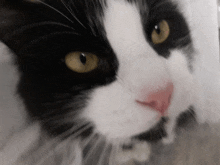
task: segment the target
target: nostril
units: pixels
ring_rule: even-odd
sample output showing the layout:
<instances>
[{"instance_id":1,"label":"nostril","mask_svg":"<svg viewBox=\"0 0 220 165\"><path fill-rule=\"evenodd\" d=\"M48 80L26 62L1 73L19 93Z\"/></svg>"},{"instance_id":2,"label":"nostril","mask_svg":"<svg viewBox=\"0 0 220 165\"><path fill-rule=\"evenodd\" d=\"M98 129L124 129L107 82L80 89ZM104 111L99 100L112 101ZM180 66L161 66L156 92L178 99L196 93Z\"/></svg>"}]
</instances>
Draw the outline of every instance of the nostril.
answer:
<instances>
[{"instance_id":1,"label":"nostril","mask_svg":"<svg viewBox=\"0 0 220 165\"><path fill-rule=\"evenodd\" d=\"M155 110L157 111L163 116L166 111L168 108L169 107L172 95L174 86L173 87L173 83L168 83L165 87L159 90L160 91L153 92L147 95L147 98L144 99L144 101L138 101L137 99L137 102L143 105L150 107Z\"/></svg>"}]
</instances>

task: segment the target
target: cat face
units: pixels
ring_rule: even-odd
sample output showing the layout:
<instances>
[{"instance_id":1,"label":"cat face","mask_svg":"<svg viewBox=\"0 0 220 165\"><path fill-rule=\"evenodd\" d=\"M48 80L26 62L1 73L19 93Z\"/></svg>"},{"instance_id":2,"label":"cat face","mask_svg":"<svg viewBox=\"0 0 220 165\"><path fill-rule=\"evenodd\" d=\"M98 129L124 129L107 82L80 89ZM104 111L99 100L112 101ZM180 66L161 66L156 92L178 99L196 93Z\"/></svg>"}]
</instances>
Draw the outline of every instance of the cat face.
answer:
<instances>
[{"instance_id":1,"label":"cat face","mask_svg":"<svg viewBox=\"0 0 220 165\"><path fill-rule=\"evenodd\" d=\"M191 106L194 100L195 88L193 73L194 50L189 28L186 20L178 7L178 3L167 0L96 0L90 1L86 0L64 1L22 1L16 2L12 0L3 2L1 13L1 28L0 36L2 40L16 55L15 60L20 72L20 78L18 86L18 92L23 99L28 113L33 120L38 120L46 131L54 135L80 135L87 136L94 133L104 136L108 141L124 140L141 137L145 135L161 121L161 117L175 118L182 112ZM2 13L7 9L7 14Z\"/></svg>"},{"instance_id":2,"label":"cat face","mask_svg":"<svg viewBox=\"0 0 220 165\"><path fill-rule=\"evenodd\" d=\"M193 85L192 69L190 65L190 60L192 60L193 49L190 49L192 45L188 28L182 15L176 11L176 6L167 1L162 4L159 2L152 3L142 2L109 1L105 10L103 18L103 23L107 38L117 58L119 64L117 73L116 80L107 86L96 89L91 95L91 99L88 101L89 105L82 114L95 123L97 132L100 132L110 138L128 138L145 132L154 126L158 123L162 114L157 108L161 108L165 111L167 116L175 116L189 107L193 97L190 92ZM165 31L168 36L161 36L159 43L155 43L154 38L154 30L156 25L160 26L160 30L159 34L162 34L164 29L163 21L167 21L169 30ZM152 100L148 100L152 93L157 96ZM155 103L155 106L150 106L151 101ZM159 91L165 91L165 96ZM189 51L183 51L187 47ZM162 103L165 107L160 107Z\"/></svg>"}]
</instances>

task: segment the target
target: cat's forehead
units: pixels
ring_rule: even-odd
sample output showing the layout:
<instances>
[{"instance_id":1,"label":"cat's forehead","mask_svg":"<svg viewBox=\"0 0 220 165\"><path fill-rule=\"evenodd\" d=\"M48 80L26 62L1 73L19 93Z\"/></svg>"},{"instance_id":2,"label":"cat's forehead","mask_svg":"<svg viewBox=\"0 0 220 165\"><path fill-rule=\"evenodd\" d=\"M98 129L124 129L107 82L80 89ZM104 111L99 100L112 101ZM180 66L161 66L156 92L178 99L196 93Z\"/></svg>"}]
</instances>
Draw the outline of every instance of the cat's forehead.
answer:
<instances>
[{"instance_id":1,"label":"cat's forehead","mask_svg":"<svg viewBox=\"0 0 220 165\"><path fill-rule=\"evenodd\" d=\"M161 55L166 56L169 49L184 47L184 46L189 44L191 41L189 33L189 28L185 19L183 15L174 1L166 0L163 1L159 0L145 1L147 0L106 0L105 3L106 5L103 11L103 17L102 19L106 37L116 54L122 56L123 60L128 54L137 54L138 53L144 55L152 53L152 48L156 50L157 53ZM170 24L170 29L171 33L168 39L168 41L158 47L152 44L151 35L153 28L154 30L155 25L163 20L167 20Z\"/></svg>"},{"instance_id":2,"label":"cat's forehead","mask_svg":"<svg viewBox=\"0 0 220 165\"><path fill-rule=\"evenodd\" d=\"M178 0L73 0L75 1L69 0L63 0L62 2L74 17L78 19L82 24L84 23L88 25L90 30L91 28L94 32L96 28L100 31L103 26L103 22L107 19L106 14L107 11L111 11L115 10L115 12L124 12L124 13L128 12L129 8L133 8L138 13L141 18L142 23L146 23L148 20L148 16L150 12L154 9L159 8L158 13L156 9L154 12L156 11L157 12L152 14L160 13L162 9L163 10L167 10L165 9L172 10L179 3ZM117 16L117 13L111 12L116 16ZM128 18L132 15L127 15ZM115 8L119 8L116 11Z\"/></svg>"},{"instance_id":3,"label":"cat's forehead","mask_svg":"<svg viewBox=\"0 0 220 165\"><path fill-rule=\"evenodd\" d=\"M136 53L140 52L140 49L144 49L147 48L146 42L145 35L143 31L143 27L140 14L138 10L138 8L137 4L130 3L126 1L108 1L108 6L105 12L104 19L104 27L106 32L107 38L112 46L114 51L118 54L126 55L131 53L131 51L136 54Z\"/></svg>"}]
</instances>

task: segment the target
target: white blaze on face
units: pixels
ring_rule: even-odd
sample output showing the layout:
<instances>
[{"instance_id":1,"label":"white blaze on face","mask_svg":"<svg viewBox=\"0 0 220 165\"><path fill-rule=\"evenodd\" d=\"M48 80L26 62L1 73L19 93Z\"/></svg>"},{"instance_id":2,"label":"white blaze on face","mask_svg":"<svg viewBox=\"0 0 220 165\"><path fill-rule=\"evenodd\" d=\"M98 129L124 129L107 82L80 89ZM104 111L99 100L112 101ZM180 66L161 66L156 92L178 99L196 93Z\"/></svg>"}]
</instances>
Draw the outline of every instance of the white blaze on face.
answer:
<instances>
[{"instance_id":1,"label":"white blaze on face","mask_svg":"<svg viewBox=\"0 0 220 165\"><path fill-rule=\"evenodd\" d=\"M112 0L114 1L109 1L107 10L105 13L104 26L110 43L116 53L122 55L118 58L124 59L122 58L132 58L127 56L133 53L135 54L131 55L136 57L136 53L141 51L140 48L144 51L146 45L146 41L144 36L143 29L140 16L138 9L135 5L132 5L123 1L116 1Z\"/></svg>"},{"instance_id":2,"label":"white blaze on face","mask_svg":"<svg viewBox=\"0 0 220 165\"><path fill-rule=\"evenodd\" d=\"M96 131L104 135L109 139L122 138L128 138L147 131L151 128L160 120L159 116L160 114L148 106L144 106L137 103L136 100L143 101L151 93L166 87L168 82L179 83L181 81L173 81L176 73L179 79L183 80L181 83L185 83L179 72L178 74L169 64L172 64L172 60L167 64L167 59L158 55L149 44L146 40L142 23L138 7L134 4L121 0L108 0L107 7L104 12L104 26L108 40L119 62L119 68L117 74L117 80L107 86L100 87L94 90L91 96L87 107L84 112L83 116L94 123ZM185 57L179 52L176 58L174 58L174 62L179 60L182 61L186 73L184 76L190 75L187 69L187 63ZM177 107L181 98L182 97L172 98L178 102L176 104L171 101L172 109L167 108L170 112L174 111ZM175 88L176 84L174 84L174 91L173 95L183 95L181 90L176 90ZM185 88L190 84L187 81L186 86L182 85ZM179 92L175 94L175 90ZM181 85L176 85L180 87Z\"/></svg>"},{"instance_id":3,"label":"white blaze on face","mask_svg":"<svg viewBox=\"0 0 220 165\"><path fill-rule=\"evenodd\" d=\"M166 71L165 63L163 58L158 56L157 54L147 42L145 36L138 7L134 4L131 4L125 1L119 1L109 1L108 8L105 13L104 21L104 25L107 35L107 37L118 59L119 63L119 67L118 76L123 82L128 85L133 92L140 92L141 88L147 90L145 86L153 88L150 90L155 90L167 83L169 76ZM153 76L157 74L159 76ZM155 87L155 82L157 83Z\"/></svg>"}]
</instances>

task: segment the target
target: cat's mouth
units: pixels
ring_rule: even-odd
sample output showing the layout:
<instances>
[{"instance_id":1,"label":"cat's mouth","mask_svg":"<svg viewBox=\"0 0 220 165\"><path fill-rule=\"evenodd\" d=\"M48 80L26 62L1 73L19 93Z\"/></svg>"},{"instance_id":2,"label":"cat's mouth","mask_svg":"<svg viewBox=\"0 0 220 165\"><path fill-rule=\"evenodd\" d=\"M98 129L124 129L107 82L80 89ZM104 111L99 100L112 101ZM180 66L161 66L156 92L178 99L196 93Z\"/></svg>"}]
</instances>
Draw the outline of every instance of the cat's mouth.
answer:
<instances>
[{"instance_id":1,"label":"cat's mouth","mask_svg":"<svg viewBox=\"0 0 220 165\"><path fill-rule=\"evenodd\" d=\"M161 119L156 126L155 126L149 130L133 137L133 139L136 139L142 141L155 142L161 140L162 138L167 136L166 132L164 127L166 122L168 121L168 118L166 117L162 117Z\"/></svg>"},{"instance_id":2,"label":"cat's mouth","mask_svg":"<svg viewBox=\"0 0 220 165\"><path fill-rule=\"evenodd\" d=\"M165 128L165 124L168 122L169 118L167 117L162 117L158 124L149 130L145 132L139 134L133 137L132 138L132 139L142 141L152 142L156 142L167 136L167 134ZM195 119L195 114L192 106L190 106L187 110L180 114L180 115L177 119L177 127L183 127L188 123L193 120L193 121L197 119ZM130 148L133 146L124 146L124 148Z\"/></svg>"},{"instance_id":3,"label":"cat's mouth","mask_svg":"<svg viewBox=\"0 0 220 165\"><path fill-rule=\"evenodd\" d=\"M131 141L124 143L118 150L116 158L117 162L123 162L118 164L127 164L125 163L132 161L130 160L137 162L146 162L149 158L150 152L150 148L147 142L154 142L159 140L166 136L166 134L164 126L165 124L168 120L168 118L163 117L156 126L149 130L133 137L132 137Z\"/></svg>"}]
</instances>

